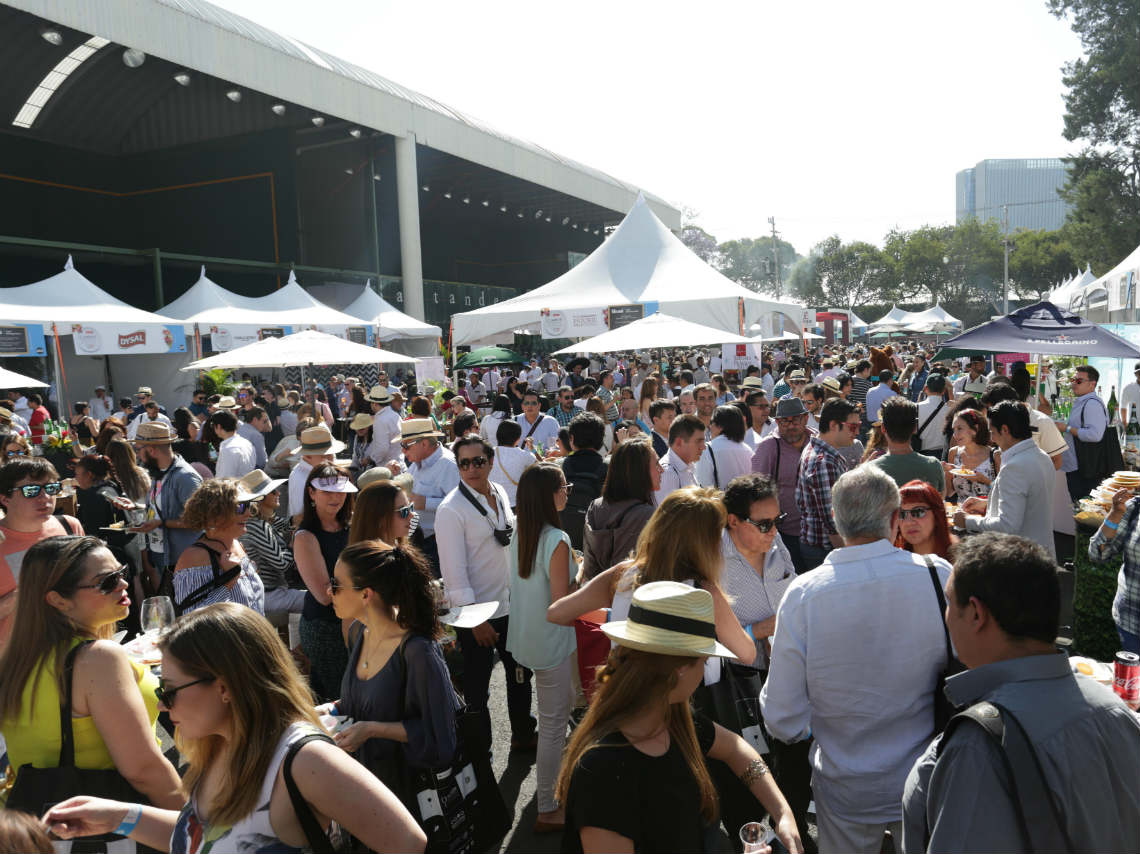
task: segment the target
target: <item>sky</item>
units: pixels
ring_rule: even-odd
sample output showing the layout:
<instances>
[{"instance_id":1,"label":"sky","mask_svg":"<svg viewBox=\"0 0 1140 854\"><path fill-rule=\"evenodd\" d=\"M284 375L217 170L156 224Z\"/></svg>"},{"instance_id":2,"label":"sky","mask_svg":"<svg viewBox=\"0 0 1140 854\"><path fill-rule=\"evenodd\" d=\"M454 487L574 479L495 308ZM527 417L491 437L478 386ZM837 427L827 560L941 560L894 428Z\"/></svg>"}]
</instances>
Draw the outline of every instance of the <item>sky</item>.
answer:
<instances>
[{"instance_id":1,"label":"sky","mask_svg":"<svg viewBox=\"0 0 1140 854\"><path fill-rule=\"evenodd\" d=\"M1080 42L1067 23L1048 14L1044 0L921 0L693 2L491 0L481 3L446 0L323 0L318 4L257 0L212 0L225 8L377 72L509 133L596 168L697 212L696 221L720 241L769 233L769 216L801 255L830 234L879 244L890 229L954 222L955 173L986 158L1063 156L1079 148L1063 138L1062 64L1081 55Z\"/></svg>"}]
</instances>

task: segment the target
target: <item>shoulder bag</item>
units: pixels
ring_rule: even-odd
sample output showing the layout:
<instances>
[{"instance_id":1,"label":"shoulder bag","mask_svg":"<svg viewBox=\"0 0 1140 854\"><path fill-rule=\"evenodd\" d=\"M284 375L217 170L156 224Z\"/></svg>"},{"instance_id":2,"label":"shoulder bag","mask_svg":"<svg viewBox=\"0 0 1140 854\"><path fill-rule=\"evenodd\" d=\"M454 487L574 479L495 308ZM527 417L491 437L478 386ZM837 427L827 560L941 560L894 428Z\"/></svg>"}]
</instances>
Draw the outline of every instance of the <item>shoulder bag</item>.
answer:
<instances>
[{"instance_id":1,"label":"shoulder bag","mask_svg":"<svg viewBox=\"0 0 1140 854\"><path fill-rule=\"evenodd\" d=\"M934 734L944 731L957 709L945 693L946 679L965 670L964 665L954 656L945 620L946 602L944 593L933 561L929 555L922 555L923 559L927 566L931 580L935 590L939 607L939 621L943 629L946 655L946 664L938 675L934 692Z\"/></svg>"},{"instance_id":2,"label":"shoulder bag","mask_svg":"<svg viewBox=\"0 0 1140 854\"><path fill-rule=\"evenodd\" d=\"M192 591L180 601L174 601L176 615L180 616L211 593L215 589L227 585L240 575L242 568L241 563L227 570L221 568L219 554L201 542L193 544L207 552L212 570L212 578Z\"/></svg>"},{"instance_id":3,"label":"shoulder bag","mask_svg":"<svg viewBox=\"0 0 1140 854\"><path fill-rule=\"evenodd\" d=\"M917 452L923 451L922 435L925 430L944 407L946 402L944 398L934 410L911 437L911 447Z\"/></svg>"},{"instance_id":4,"label":"shoulder bag","mask_svg":"<svg viewBox=\"0 0 1140 854\"><path fill-rule=\"evenodd\" d=\"M94 642L89 640L72 647L65 659L63 677L63 691L60 701L60 738L61 742L58 766L53 768L38 768L28 763L18 769L15 782L7 798L7 808L30 813L38 818L56 804L74 796L84 795L146 805L150 801L135 789L117 769L84 769L76 767L72 714L72 675L75 659L79 651ZM109 841L123 839L118 835L110 833L92 837L84 837L85 840Z\"/></svg>"},{"instance_id":5,"label":"shoulder bag","mask_svg":"<svg viewBox=\"0 0 1140 854\"><path fill-rule=\"evenodd\" d=\"M767 732L765 728L759 698L767 673L757 668L728 659L721 659L721 678L712 685L700 684L693 695L693 704L696 710L728 729L740 735L762 755L770 752Z\"/></svg>"},{"instance_id":6,"label":"shoulder bag","mask_svg":"<svg viewBox=\"0 0 1140 854\"><path fill-rule=\"evenodd\" d=\"M1106 408L1106 427L1100 442L1084 442L1074 435L1073 444L1079 472L1088 478L1105 476L1124 467L1117 430L1108 417ZM1093 401L1089 400L1082 406L1080 414L1080 427L1085 427L1085 409ZM1104 406L1098 397L1097 402Z\"/></svg>"},{"instance_id":7,"label":"shoulder bag","mask_svg":"<svg viewBox=\"0 0 1140 854\"><path fill-rule=\"evenodd\" d=\"M306 743L317 740L335 743L326 733L313 732L297 739L289 745L283 763L283 775L291 803L308 843L308 849L315 854L334 854L355 850L348 836L334 823L330 826L330 832L326 832L319 824L312 809L298 788L291 772L292 763L300 749Z\"/></svg>"}]
</instances>

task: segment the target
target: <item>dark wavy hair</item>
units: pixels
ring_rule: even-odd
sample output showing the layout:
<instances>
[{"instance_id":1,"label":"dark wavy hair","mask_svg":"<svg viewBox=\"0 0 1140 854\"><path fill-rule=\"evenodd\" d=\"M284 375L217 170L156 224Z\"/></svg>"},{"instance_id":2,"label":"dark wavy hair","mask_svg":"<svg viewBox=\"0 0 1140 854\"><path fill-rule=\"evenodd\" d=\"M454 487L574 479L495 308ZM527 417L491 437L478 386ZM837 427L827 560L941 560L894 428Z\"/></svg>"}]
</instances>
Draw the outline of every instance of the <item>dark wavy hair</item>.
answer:
<instances>
[{"instance_id":1,"label":"dark wavy hair","mask_svg":"<svg viewBox=\"0 0 1140 854\"><path fill-rule=\"evenodd\" d=\"M366 540L347 546L338 557L347 569L354 586L374 590L389 608L394 610L396 623L408 631L435 640L443 633L436 607L431 569L423 555L414 548L392 547L380 540Z\"/></svg>"}]
</instances>

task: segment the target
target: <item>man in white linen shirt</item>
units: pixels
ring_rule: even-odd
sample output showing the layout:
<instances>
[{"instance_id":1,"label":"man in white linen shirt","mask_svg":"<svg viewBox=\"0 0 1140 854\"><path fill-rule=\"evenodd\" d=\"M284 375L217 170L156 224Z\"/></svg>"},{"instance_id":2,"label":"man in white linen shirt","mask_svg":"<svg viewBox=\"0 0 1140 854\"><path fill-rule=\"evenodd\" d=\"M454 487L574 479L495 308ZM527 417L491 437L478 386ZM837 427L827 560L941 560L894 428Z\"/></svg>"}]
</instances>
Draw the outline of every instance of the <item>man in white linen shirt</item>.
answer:
<instances>
[{"instance_id":1,"label":"man in white linen shirt","mask_svg":"<svg viewBox=\"0 0 1140 854\"><path fill-rule=\"evenodd\" d=\"M669 429L669 450L660 460L663 470L660 481L660 488L654 493L655 503L659 507L671 492L681 488L699 485L696 475L696 464L706 447L705 426L697 415L679 415L672 422Z\"/></svg>"},{"instance_id":2,"label":"man in white linen shirt","mask_svg":"<svg viewBox=\"0 0 1140 854\"><path fill-rule=\"evenodd\" d=\"M509 537L516 521L502 488L488 480L496 451L478 435L458 439L453 445L460 483L441 501L434 516L444 588L451 607L493 601L500 603L490 619L471 629L456 628L463 661L463 693L469 710L478 715L488 744L491 737L491 722L487 703L496 647L503 663L513 747L527 746L535 740L535 720L530 716L532 671L518 666L506 647L509 628Z\"/></svg>"},{"instance_id":3,"label":"man in white linen shirt","mask_svg":"<svg viewBox=\"0 0 1140 854\"><path fill-rule=\"evenodd\" d=\"M528 388L523 394L521 403L523 412L514 418L523 430L523 443L529 438L534 446L541 446L545 449L553 448L558 438L559 425L556 419L541 412L539 394L536 389Z\"/></svg>"},{"instance_id":4,"label":"man in white linen shirt","mask_svg":"<svg viewBox=\"0 0 1140 854\"><path fill-rule=\"evenodd\" d=\"M435 523L436 510L445 497L459 484L460 476L453 453L438 442L445 435L436 430L431 418L417 418L401 422L401 449L409 464L408 471L413 475L413 490L409 498L419 515L419 525L413 536L413 541L429 559L438 578L440 569Z\"/></svg>"},{"instance_id":5,"label":"man in white linen shirt","mask_svg":"<svg viewBox=\"0 0 1140 854\"><path fill-rule=\"evenodd\" d=\"M1015 534L1035 542L1055 558L1053 531L1053 492L1056 481L1054 463L1034 442L1030 426L1029 410L1024 404L1007 400L992 406L988 412L991 437L1002 453L1001 465L987 498L968 498L954 515L954 524L971 532L995 532Z\"/></svg>"},{"instance_id":6,"label":"man in white linen shirt","mask_svg":"<svg viewBox=\"0 0 1140 854\"><path fill-rule=\"evenodd\" d=\"M90 409L90 417L94 419L98 424L110 417L113 410L113 401L110 395L108 395L104 386L100 385L94 389L94 396L88 402Z\"/></svg>"},{"instance_id":7,"label":"man in white linen shirt","mask_svg":"<svg viewBox=\"0 0 1140 854\"><path fill-rule=\"evenodd\" d=\"M503 420L498 426L496 433L497 448L490 475L490 480L501 486L507 495L509 505L513 508L516 504L518 481L525 469L536 462L534 454L529 450L518 447L522 433L519 424L512 420Z\"/></svg>"},{"instance_id":8,"label":"man in white linen shirt","mask_svg":"<svg viewBox=\"0 0 1140 854\"><path fill-rule=\"evenodd\" d=\"M215 434L221 441L218 448L218 457L215 468L215 477L220 478L242 478L256 468L256 455L252 444L245 438L237 434L238 421L234 413L228 410L220 410L210 418Z\"/></svg>"},{"instance_id":9,"label":"man in white linen shirt","mask_svg":"<svg viewBox=\"0 0 1140 854\"><path fill-rule=\"evenodd\" d=\"M370 403L373 413L373 429L372 440L365 452L365 456L376 465L384 465L393 460L399 460L401 456L400 442L401 440L400 417L393 405L393 395L385 386L377 385L371 388L366 398Z\"/></svg>"},{"instance_id":10,"label":"man in white linen shirt","mask_svg":"<svg viewBox=\"0 0 1140 854\"><path fill-rule=\"evenodd\" d=\"M946 441L943 431L946 416L951 409L943 396L946 384L945 376L939 373L929 373L925 383L925 395L917 405L920 452L941 460Z\"/></svg>"},{"instance_id":11,"label":"man in white linen shirt","mask_svg":"<svg viewBox=\"0 0 1140 854\"><path fill-rule=\"evenodd\" d=\"M770 735L788 743L815 737L811 752L820 854L879 851L886 828L898 839L901 832L901 799L908 772L931 738L934 726L933 694L939 672L946 666L943 620L929 570L922 557L892 546L900 502L898 489L891 477L875 467L863 466L840 476L832 490L834 520L845 547L831 551L819 567L794 579L778 608L768 676L759 698ZM939 557L932 557L939 585L945 585L951 566Z\"/></svg>"}]
</instances>

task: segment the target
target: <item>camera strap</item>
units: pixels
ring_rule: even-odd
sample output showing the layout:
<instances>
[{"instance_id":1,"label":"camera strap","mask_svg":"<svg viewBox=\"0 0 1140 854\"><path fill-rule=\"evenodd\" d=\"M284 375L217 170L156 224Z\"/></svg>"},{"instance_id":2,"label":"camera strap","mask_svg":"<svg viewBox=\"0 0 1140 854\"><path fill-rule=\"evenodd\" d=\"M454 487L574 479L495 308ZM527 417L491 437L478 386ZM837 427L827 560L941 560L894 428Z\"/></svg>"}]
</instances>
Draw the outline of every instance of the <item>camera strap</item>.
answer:
<instances>
[{"instance_id":1,"label":"camera strap","mask_svg":"<svg viewBox=\"0 0 1140 854\"><path fill-rule=\"evenodd\" d=\"M478 511L490 524L493 531L498 529L498 517L492 519L487 510L470 491L465 484L461 482L458 487L459 490L463 495ZM500 508L499 514L502 514L505 500L504 496L496 491L496 484L488 482L488 486L494 493Z\"/></svg>"}]
</instances>

